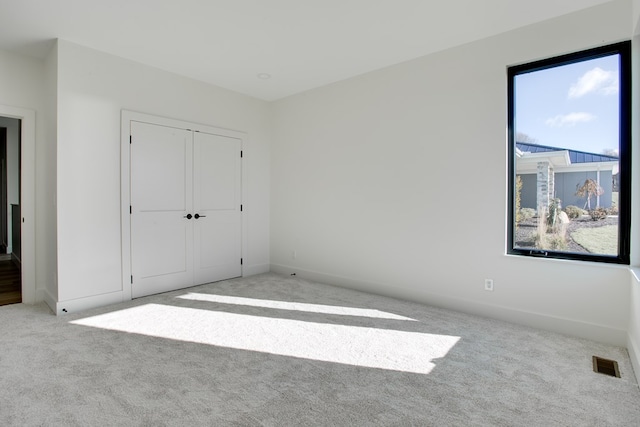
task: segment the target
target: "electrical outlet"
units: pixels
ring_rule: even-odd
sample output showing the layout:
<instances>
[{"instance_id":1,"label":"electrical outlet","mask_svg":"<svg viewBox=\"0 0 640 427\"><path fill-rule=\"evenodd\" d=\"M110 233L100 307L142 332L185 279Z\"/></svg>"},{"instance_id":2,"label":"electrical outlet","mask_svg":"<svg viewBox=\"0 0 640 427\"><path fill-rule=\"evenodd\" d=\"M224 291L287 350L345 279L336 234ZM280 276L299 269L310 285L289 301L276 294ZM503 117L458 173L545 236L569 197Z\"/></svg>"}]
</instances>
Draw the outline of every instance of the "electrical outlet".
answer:
<instances>
[{"instance_id":1,"label":"electrical outlet","mask_svg":"<svg viewBox=\"0 0 640 427\"><path fill-rule=\"evenodd\" d=\"M485 279L484 289L487 291L493 291L494 289L494 284L492 279Z\"/></svg>"}]
</instances>

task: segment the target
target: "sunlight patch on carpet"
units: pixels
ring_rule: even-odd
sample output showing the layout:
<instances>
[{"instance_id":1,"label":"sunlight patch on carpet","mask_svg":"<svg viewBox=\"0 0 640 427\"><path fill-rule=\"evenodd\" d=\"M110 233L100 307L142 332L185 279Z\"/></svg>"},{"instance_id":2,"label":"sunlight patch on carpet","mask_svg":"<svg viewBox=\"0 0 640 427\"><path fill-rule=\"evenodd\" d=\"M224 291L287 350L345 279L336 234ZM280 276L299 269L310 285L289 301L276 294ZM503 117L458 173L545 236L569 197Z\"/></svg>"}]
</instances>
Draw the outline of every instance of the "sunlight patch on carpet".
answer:
<instances>
[{"instance_id":1,"label":"sunlight patch on carpet","mask_svg":"<svg viewBox=\"0 0 640 427\"><path fill-rule=\"evenodd\" d=\"M444 357L461 338L452 336L353 326L308 322L288 319L264 317L155 304L148 304L127 309L77 320L69 323L79 325L195 343L329 362L366 367L423 374L427 374L435 367L434 360Z\"/></svg>"},{"instance_id":2,"label":"sunlight patch on carpet","mask_svg":"<svg viewBox=\"0 0 640 427\"><path fill-rule=\"evenodd\" d=\"M286 310L338 315L388 319L410 321L417 321L413 319L373 309L367 309L339 306L335 306L293 302L278 301L249 298L218 295L214 294L190 293L176 297L182 299L248 306Z\"/></svg>"}]
</instances>

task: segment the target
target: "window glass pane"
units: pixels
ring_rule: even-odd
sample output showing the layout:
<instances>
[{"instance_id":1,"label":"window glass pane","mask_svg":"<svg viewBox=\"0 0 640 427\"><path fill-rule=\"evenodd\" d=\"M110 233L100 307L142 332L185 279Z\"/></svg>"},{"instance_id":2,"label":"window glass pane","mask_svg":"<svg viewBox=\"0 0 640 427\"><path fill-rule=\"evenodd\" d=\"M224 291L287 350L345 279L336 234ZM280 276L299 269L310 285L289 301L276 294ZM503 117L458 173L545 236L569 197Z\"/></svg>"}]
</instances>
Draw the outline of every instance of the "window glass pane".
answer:
<instances>
[{"instance_id":1,"label":"window glass pane","mask_svg":"<svg viewBox=\"0 0 640 427\"><path fill-rule=\"evenodd\" d=\"M590 257L620 257L621 243L620 213L621 196L620 190L621 150L621 117L621 54L615 53L579 60L565 61L531 70L524 69L511 75L511 151L512 155L511 194L512 209L510 233L511 251L547 256L554 253L586 259Z\"/></svg>"}]
</instances>

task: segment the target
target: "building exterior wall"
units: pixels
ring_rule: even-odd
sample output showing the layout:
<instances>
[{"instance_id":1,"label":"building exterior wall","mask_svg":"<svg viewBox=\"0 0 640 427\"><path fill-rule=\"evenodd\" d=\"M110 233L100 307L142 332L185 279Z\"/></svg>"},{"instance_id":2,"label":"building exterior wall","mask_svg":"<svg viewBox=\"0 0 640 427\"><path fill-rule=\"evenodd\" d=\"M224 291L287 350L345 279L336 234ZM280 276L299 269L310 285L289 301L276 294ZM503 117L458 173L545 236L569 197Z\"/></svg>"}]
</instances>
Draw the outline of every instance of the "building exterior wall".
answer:
<instances>
[{"instance_id":1,"label":"building exterior wall","mask_svg":"<svg viewBox=\"0 0 640 427\"><path fill-rule=\"evenodd\" d=\"M575 195L576 189L584 183L586 179L597 180L597 172L573 172L555 173L555 197L560 198L562 207L573 205L583 208L586 201L586 197L579 197ZM521 208L528 208L537 209L537 178L536 174L521 174L522 185L521 196ZM606 208L612 207L613 178L611 171L600 171L600 186L604 189L604 193L600 197L600 206ZM596 201L594 197L591 205L592 209L596 207Z\"/></svg>"},{"instance_id":2,"label":"building exterior wall","mask_svg":"<svg viewBox=\"0 0 640 427\"><path fill-rule=\"evenodd\" d=\"M576 172L560 173L556 174L556 195L561 199L563 208L570 205L577 206L583 208L586 202L586 197L579 197L575 195L577 188L583 185L586 179L597 180L597 172ZM606 208L611 207L612 201L612 175L611 171L600 171L600 185L605 192L600 196L600 201L599 206ZM591 208L595 208L597 202L595 197L591 201Z\"/></svg>"},{"instance_id":3,"label":"building exterior wall","mask_svg":"<svg viewBox=\"0 0 640 427\"><path fill-rule=\"evenodd\" d=\"M521 208L526 208L537 209L536 191L537 183L537 178L536 174L521 174L522 187L521 194Z\"/></svg>"}]
</instances>

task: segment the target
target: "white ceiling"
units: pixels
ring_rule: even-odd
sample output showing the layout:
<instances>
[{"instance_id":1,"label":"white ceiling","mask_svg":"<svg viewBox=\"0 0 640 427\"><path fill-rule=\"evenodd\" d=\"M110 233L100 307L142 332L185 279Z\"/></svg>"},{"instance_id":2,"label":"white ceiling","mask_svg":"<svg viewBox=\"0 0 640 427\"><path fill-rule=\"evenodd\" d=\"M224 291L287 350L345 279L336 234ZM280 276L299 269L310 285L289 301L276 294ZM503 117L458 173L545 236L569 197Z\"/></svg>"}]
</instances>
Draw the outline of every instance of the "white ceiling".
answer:
<instances>
[{"instance_id":1,"label":"white ceiling","mask_svg":"<svg viewBox=\"0 0 640 427\"><path fill-rule=\"evenodd\" d=\"M59 38L262 99L273 100L485 37L612 0L286 0L0 0L0 48L45 58L53 39ZM272 77L266 80L257 78L258 73L269 73Z\"/></svg>"}]
</instances>

